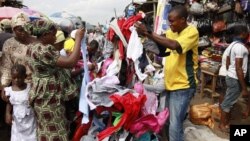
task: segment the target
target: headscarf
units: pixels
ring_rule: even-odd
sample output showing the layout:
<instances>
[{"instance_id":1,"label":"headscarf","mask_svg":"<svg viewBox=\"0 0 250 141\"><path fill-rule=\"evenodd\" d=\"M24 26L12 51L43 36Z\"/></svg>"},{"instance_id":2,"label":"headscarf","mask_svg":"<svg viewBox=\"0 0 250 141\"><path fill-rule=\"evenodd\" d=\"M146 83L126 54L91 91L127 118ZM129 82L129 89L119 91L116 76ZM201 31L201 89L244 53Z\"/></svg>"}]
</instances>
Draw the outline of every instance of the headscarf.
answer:
<instances>
[{"instance_id":1,"label":"headscarf","mask_svg":"<svg viewBox=\"0 0 250 141\"><path fill-rule=\"evenodd\" d=\"M28 28L31 32L32 35L39 37L44 34L49 32L53 29L56 29L56 27L54 23L48 20L40 19L33 21L32 23L27 25L26 28Z\"/></svg>"},{"instance_id":2,"label":"headscarf","mask_svg":"<svg viewBox=\"0 0 250 141\"><path fill-rule=\"evenodd\" d=\"M19 13L12 17L11 22L11 27L14 28L17 26L21 26L24 27L26 23L27 24L29 21L30 23L30 20L27 14L26 14L22 12Z\"/></svg>"}]
</instances>

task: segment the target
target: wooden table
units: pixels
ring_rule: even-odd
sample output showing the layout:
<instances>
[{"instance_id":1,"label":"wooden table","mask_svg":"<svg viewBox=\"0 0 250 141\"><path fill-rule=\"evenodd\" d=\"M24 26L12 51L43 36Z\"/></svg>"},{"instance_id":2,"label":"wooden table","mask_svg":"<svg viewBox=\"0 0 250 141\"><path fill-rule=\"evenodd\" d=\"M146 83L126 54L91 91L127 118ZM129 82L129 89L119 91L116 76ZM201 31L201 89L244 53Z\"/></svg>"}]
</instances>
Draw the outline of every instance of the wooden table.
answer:
<instances>
[{"instance_id":1,"label":"wooden table","mask_svg":"<svg viewBox=\"0 0 250 141\"><path fill-rule=\"evenodd\" d=\"M215 98L219 97L220 94L216 92L216 83L218 75L218 70L214 70L201 68L201 89L200 93L203 98L204 96L204 91L207 91L211 93L211 98ZM211 85L206 85L205 75L211 76L212 77L212 81Z\"/></svg>"}]
</instances>

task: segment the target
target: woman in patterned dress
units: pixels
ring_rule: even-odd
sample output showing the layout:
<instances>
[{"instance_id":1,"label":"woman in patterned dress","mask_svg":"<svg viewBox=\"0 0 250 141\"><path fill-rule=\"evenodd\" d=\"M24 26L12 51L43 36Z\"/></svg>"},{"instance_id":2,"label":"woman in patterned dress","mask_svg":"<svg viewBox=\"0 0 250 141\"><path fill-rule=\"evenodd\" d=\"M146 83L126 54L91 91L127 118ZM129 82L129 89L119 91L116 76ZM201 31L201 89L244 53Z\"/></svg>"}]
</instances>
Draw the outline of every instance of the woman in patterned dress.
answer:
<instances>
[{"instance_id":1,"label":"woman in patterned dress","mask_svg":"<svg viewBox=\"0 0 250 141\"><path fill-rule=\"evenodd\" d=\"M77 32L75 46L72 54L68 57L60 56L59 52L53 45L56 39L56 32L57 30L54 24L48 21L42 20L37 20L30 27L32 35L37 36L39 43L31 44L27 52L27 56L29 57L29 64L32 71L32 86L30 92L30 103L34 108L37 118L38 130L37 128L38 141L69 141L67 123L65 115L65 108L64 103L69 100L75 97L79 93L78 88L75 82L63 68L70 68L74 66L77 62L80 56L80 48L81 40L84 35L84 30L80 28Z\"/></svg>"}]
</instances>

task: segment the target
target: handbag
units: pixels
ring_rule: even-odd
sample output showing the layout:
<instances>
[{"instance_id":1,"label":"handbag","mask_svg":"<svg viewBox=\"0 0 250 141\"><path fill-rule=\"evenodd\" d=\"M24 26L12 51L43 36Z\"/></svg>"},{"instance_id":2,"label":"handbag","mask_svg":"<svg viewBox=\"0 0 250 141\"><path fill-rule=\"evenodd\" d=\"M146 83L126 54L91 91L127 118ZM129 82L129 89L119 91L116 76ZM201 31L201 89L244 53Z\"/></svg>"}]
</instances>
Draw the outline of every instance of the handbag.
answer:
<instances>
[{"instance_id":1,"label":"handbag","mask_svg":"<svg viewBox=\"0 0 250 141\"><path fill-rule=\"evenodd\" d=\"M212 117L212 109L210 108L208 103L203 103L205 104L192 105L190 106L189 117L190 121L195 124L200 125L205 125L211 128L215 127L214 126L214 121Z\"/></svg>"},{"instance_id":2,"label":"handbag","mask_svg":"<svg viewBox=\"0 0 250 141\"><path fill-rule=\"evenodd\" d=\"M190 9L190 13L194 15L203 15L204 14L204 10L203 5L197 2L195 2L191 5Z\"/></svg>"},{"instance_id":3,"label":"handbag","mask_svg":"<svg viewBox=\"0 0 250 141\"><path fill-rule=\"evenodd\" d=\"M218 11L218 14L221 14L229 11L232 10L232 5L227 3L226 3L223 5L222 6Z\"/></svg>"},{"instance_id":4,"label":"handbag","mask_svg":"<svg viewBox=\"0 0 250 141\"><path fill-rule=\"evenodd\" d=\"M207 2L204 7L206 11L217 11L219 8L217 3L215 2Z\"/></svg>"}]
</instances>

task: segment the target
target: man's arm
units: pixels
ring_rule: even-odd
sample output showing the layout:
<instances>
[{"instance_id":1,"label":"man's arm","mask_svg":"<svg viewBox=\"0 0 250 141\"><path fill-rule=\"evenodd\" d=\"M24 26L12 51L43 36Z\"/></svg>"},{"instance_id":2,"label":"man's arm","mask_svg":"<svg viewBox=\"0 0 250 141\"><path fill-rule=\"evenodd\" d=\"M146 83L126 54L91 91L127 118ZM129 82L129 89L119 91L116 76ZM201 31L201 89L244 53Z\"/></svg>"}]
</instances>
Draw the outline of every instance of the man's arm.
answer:
<instances>
[{"instance_id":1,"label":"man's arm","mask_svg":"<svg viewBox=\"0 0 250 141\"><path fill-rule=\"evenodd\" d=\"M243 58L236 58L235 61L236 73L242 89L242 94L245 95L243 94L247 95L247 89L246 84L244 79L244 75L242 67L243 62Z\"/></svg>"},{"instance_id":2,"label":"man's arm","mask_svg":"<svg viewBox=\"0 0 250 141\"><path fill-rule=\"evenodd\" d=\"M182 53L182 49L180 44L175 40L172 40L162 36L155 34L157 33L151 32L153 33L148 32L146 26L143 24L141 24L137 22L135 25L136 28L138 33L142 35L147 37L160 45L162 46L160 47L164 47L164 49L168 48L172 50L176 50L178 53Z\"/></svg>"},{"instance_id":3,"label":"man's arm","mask_svg":"<svg viewBox=\"0 0 250 141\"><path fill-rule=\"evenodd\" d=\"M149 35L146 35L148 38L152 40L161 45L160 47L164 47L165 49L168 48L172 50L176 50L180 55L182 53L182 49L180 44L175 40L172 40L165 37L159 35L153 32L154 33L148 34L150 33L146 33Z\"/></svg>"}]
</instances>

